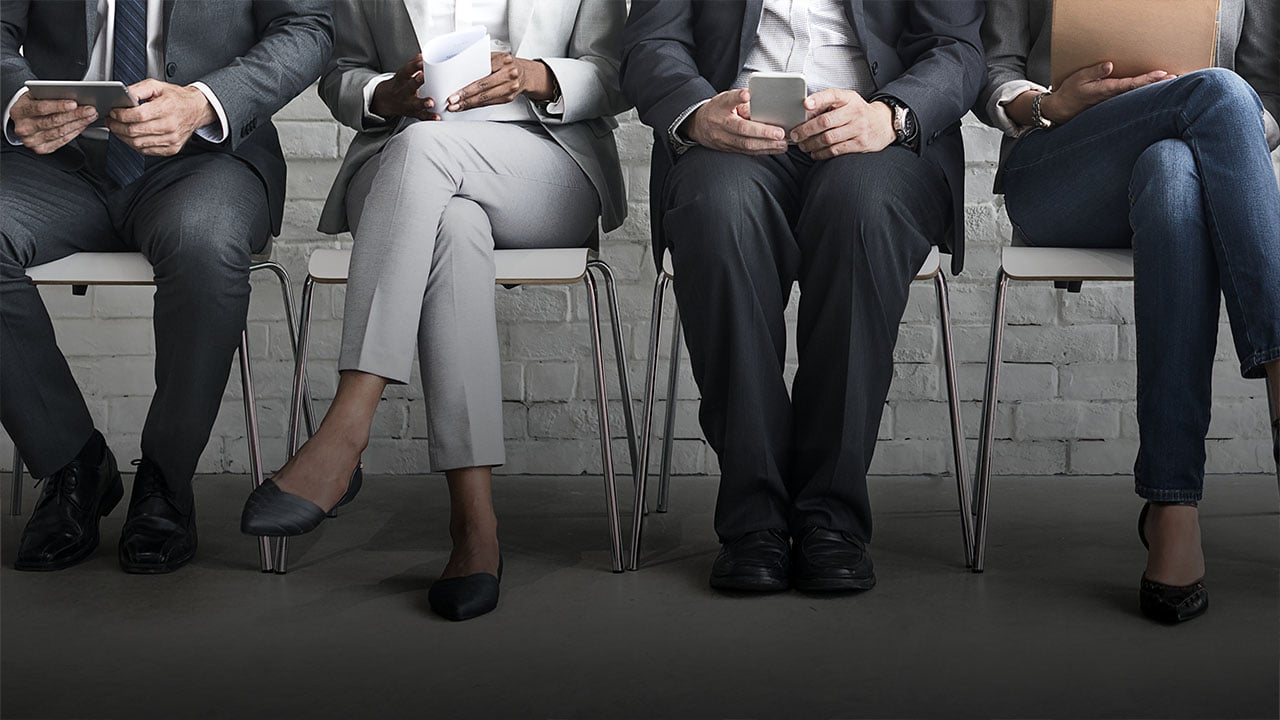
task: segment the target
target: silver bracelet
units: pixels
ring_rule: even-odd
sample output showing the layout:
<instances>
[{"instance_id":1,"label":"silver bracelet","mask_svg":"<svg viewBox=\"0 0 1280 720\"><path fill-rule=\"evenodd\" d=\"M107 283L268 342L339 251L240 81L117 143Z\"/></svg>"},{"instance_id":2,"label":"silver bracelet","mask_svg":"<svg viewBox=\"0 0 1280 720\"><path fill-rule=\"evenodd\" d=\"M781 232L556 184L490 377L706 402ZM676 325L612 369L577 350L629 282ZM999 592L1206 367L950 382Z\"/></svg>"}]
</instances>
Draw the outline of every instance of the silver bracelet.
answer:
<instances>
[{"instance_id":1,"label":"silver bracelet","mask_svg":"<svg viewBox=\"0 0 1280 720\"><path fill-rule=\"evenodd\" d=\"M1035 126L1046 129L1050 129L1054 126L1053 122L1044 117L1042 110L1042 101L1053 94L1051 90L1036 95L1032 101L1032 119Z\"/></svg>"}]
</instances>

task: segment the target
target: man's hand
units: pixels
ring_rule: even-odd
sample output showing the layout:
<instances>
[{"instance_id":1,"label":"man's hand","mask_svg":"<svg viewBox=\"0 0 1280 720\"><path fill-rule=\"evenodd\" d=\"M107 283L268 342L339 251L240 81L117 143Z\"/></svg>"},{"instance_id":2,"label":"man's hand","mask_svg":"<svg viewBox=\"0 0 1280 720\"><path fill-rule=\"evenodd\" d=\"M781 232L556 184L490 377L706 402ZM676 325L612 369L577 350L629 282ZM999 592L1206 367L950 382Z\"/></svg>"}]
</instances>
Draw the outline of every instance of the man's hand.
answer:
<instances>
[{"instance_id":1,"label":"man's hand","mask_svg":"<svg viewBox=\"0 0 1280 720\"><path fill-rule=\"evenodd\" d=\"M802 150L809 153L815 160L824 160L847 154L880 152L894 143L897 137L893 127L893 110L882 102L867 103L855 90L829 89L814 94L805 99L805 107L811 117L808 121L794 130L792 136Z\"/></svg>"},{"instance_id":2,"label":"man's hand","mask_svg":"<svg viewBox=\"0 0 1280 720\"><path fill-rule=\"evenodd\" d=\"M385 118L408 117L425 121L440 120L439 115L434 110L435 104L432 98L418 98L417 93L423 82L422 72L423 66L423 57L419 54L397 70L393 77L377 85L372 94L370 105L370 113Z\"/></svg>"},{"instance_id":3,"label":"man's hand","mask_svg":"<svg viewBox=\"0 0 1280 720\"><path fill-rule=\"evenodd\" d=\"M508 53L491 53L491 74L467 86L448 98L448 112L458 112L481 107L506 104L523 94L536 101L548 101L554 98L555 84L549 68L542 62L515 57Z\"/></svg>"},{"instance_id":4,"label":"man's hand","mask_svg":"<svg viewBox=\"0 0 1280 720\"><path fill-rule=\"evenodd\" d=\"M75 100L37 100L26 92L13 104L9 116L14 123L15 133L21 140L24 146L39 154L49 154L69 143L97 119L96 109L91 106L78 106Z\"/></svg>"},{"instance_id":5,"label":"man's hand","mask_svg":"<svg viewBox=\"0 0 1280 720\"><path fill-rule=\"evenodd\" d=\"M749 155L773 155L786 153L788 149L785 131L780 127L752 121L750 117L750 94L747 89L722 92L703 105L688 118L679 130L687 137L702 146L718 151Z\"/></svg>"},{"instance_id":6,"label":"man's hand","mask_svg":"<svg viewBox=\"0 0 1280 720\"><path fill-rule=\"evenodd\" d=\"M141 103L137 108L114 109L107 118L107 126L114 135L141 154L155 156L171 156L177 154L198 128L217 122L218 118L207 97L198 88L175 85L152 79L146 79L129 87L129 92Z\"/></svg>"},{"instance_id":7,"label":"man's hand","mask_svg":"<svg viewBox=\"0 0 1280 720\"><path fill-rule=\"evenodd\" d=\"M1164 71L1154 71L1139 76L1123 78L1111 78L1115 66L1110 61L1080 70L1068 77L1060 87L1042 101L1041 110L1045 118L1057 124L1065 123L1086 110L1108 99L1138 88L1175 77Z\"/></svg>"}]
</instances>

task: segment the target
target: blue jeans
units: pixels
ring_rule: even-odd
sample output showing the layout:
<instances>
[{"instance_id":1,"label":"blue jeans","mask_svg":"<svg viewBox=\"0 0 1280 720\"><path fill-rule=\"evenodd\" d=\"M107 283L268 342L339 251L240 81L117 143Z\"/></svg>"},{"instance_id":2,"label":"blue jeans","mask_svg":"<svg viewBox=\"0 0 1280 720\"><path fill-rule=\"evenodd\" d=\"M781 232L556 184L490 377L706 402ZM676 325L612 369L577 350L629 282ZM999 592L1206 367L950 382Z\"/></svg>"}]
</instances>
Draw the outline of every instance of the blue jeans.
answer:
<instances>
[{"instance_id":1,"label":"blue jeans","mask_svg":"<svg viewBox=\"0 0 1280 720\"><path fill-rule=\"evenodd\" d=\"M1136 90L1096 106L1056 130L1032 133L1016 145L1002 169L1009 218L1032 246L1134 248L1140 450L1135 467L1136 490L1141 497L1158 502L1198 502L1202 493L1206 438L1211 414L1211 383L1221 295L1225 295L1235 345L1245 378L1264 378L1266 364L1280 358L1280 193L1266 142L1260 99L1244 80L1230 71L1215 69L1193 73Z\"/></svg>"}]
</instances>

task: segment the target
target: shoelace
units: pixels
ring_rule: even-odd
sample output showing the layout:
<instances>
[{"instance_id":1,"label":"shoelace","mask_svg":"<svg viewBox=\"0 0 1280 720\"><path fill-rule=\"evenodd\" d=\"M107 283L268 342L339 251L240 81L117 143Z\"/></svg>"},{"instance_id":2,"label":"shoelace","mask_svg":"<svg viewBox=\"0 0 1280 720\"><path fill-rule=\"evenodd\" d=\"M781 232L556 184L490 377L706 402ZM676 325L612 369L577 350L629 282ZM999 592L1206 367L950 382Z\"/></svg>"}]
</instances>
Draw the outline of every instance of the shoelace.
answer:
<instances>
[{"instance_id":1,"label":"shoelace","mask_svg":"<svg viewBox=\"0 0 1280 720\"><path fill-rule=\"evenodd\" d=\"M33 485L33 489L39 487L44 483L44 490L42 496L47 495L57 498L60 503L63 497L69 496L78 488L80 466L78 462L73 462L52 475L43 478L37 479Z\"/></svg>"}]
</instances>

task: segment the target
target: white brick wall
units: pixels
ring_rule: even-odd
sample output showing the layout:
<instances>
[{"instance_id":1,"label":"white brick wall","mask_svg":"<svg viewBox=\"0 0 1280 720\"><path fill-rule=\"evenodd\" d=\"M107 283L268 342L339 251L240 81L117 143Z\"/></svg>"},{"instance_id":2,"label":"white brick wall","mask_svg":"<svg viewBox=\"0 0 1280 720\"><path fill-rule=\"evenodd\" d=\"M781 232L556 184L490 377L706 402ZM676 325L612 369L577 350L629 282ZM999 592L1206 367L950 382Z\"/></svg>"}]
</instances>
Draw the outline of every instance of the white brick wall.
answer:
<instances>
[{"instance_id":1,"label":"white brick wall","mask_svg":"<svg viewBox=\"0 0 1280 720\"><path fill-rule=\"evenodd\" d=\"M1133 312L1131 287L1094 284L1075 296L1042 287L1014 286L1010 299L1001 406L996 427L996 473L1129 474L1136 450ZM508 473L567 474L600 472L584 290L561 288L498 289L499 334L502 342ZM140 430L152 390L150 290L99 288L75 298L65 287L42 290L95 419L122 458L135 457ZM881 430L874 472L910 475L948 472L951 456L933 291L923 284L914 288L901 332L893 387ZM989 194L1000 137L969 119L964 132L969 149L967 204L969 258L965 273L951 282L961 395L970 458L975 448L995 269L1010 230L999 199ZM290 166L285 226L274 252L300 285L307 257L314 248L340 246L351 239L323 236L314 230L320 209L352 132L335 124L312 89L294 101L276 117ZM617 135L630 193L630 220L603 242L603 255L617 273L634 395L641 389L653 271L649 253L648 192L649 131L628 115ZM1215 384L1215 416L1208 443L1211 472L1268 472L1271 468L1263 383L1240 380L1224 314ZM291 365L282 305L272 279L255 278L250 318L252 350L267 462L272 469L282 463ZM420 384L390 389L376 420L366 463L374 473L422 473L427 466L426 428ZM317 291L311 349L311 384L322 412L333 392L343 296L341 288L321 288ZM245 472L247 460L238 374L234 373L213 436L200 464L201 472ZM697 423L697 392L685 362L677 414L674 471L683 474L716 472L716 459L703 443ZM616 377L610 362L615 454L622 468L628 466Z\"/></svg>"}]
</instances>

